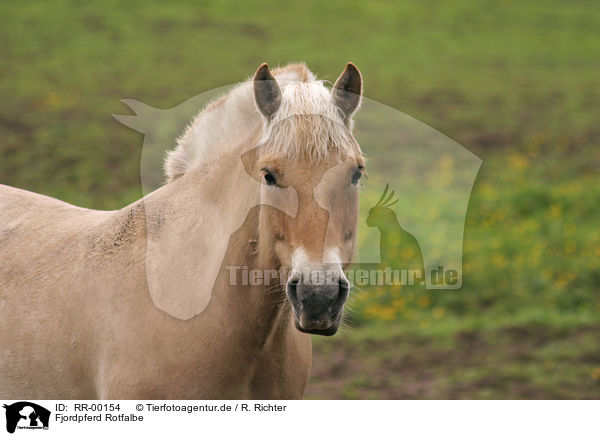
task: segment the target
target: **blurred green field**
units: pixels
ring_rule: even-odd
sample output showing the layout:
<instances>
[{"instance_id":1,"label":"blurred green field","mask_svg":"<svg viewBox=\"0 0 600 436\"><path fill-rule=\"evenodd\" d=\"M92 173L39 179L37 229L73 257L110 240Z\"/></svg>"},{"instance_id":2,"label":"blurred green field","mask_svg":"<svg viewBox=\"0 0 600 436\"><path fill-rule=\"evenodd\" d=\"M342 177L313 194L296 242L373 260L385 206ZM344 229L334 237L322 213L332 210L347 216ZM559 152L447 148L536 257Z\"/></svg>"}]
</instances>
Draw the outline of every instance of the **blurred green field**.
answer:
<instances>
[{"instance_id":1,"label":"blurred green field","mask_svg":"<svg viewBox=\"0 0 600 436\"><path fill-rule=\"evenodd\" d=\"M600 4L592 1L522 1L294 2L283 8L281 2L96 2L54 1L0 4L0 183L43 193L85 207L112 209L122 207L141 196L139 171L142 136L112 120L111 113L128 113L119 100L130 97L160 108L170 108L199 93L244 79L264 60L274 65L303 60L320 76L333 81L349 59L356 63L364 74L366 95L420 119L479 155L484 161L472 192L464 238L464 282L461 291L430 292L405 289L366 289L353 294L347 329L332 338L316 338L313 374L306 398L600 398L600 175Z\"/></svg>"}]
</instances>

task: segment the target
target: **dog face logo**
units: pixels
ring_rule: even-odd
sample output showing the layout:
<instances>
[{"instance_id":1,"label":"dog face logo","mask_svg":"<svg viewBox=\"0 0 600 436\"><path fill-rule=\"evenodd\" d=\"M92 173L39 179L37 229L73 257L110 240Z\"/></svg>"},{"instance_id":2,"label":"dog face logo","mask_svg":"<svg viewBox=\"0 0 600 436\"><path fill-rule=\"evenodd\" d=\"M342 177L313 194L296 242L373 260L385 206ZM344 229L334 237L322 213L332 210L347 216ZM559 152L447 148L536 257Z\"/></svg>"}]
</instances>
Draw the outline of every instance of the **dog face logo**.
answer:
<instances>
[{"instance_id":1,"label":"dog face logo","mask_svg":"<svg viewBox=\"0 0 600 436\"><path fill-rule=\"evenodd\" d=\"M2 405L6 410L6 428L9 433L14 433L16 429L48 429L50 416L51 412L43 407L31 402L19 402L9 405Z\"/></svg>"}]
</instances>

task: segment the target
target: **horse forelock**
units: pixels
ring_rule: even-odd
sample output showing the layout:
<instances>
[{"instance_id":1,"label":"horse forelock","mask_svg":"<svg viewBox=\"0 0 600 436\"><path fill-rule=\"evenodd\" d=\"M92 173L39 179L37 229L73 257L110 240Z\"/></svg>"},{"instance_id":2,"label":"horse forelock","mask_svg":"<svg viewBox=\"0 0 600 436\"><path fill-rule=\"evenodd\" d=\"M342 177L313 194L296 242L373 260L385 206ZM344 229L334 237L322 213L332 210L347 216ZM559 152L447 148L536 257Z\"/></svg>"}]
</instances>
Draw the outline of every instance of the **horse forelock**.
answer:
<instances>
[{"instance_id":1,"label":"horse forelock","mask_svg":"<svg viewBox=\"0 0 600 436\"><path fill-rule=\"evenodd\" d=\"M360 149L351 132L351 125L345 124L338 108L332 101L330 90L325 87L322 81L313 80L306 82L293 81L282 87L282 101L279 110L265 127L261 138L258 143L264 153L277 153L285 155L289 160L308 159L317 163L334 154L348 154L361 155Z\"/></svg>"},{"instance_id":2,"label":"horse forelock","mask_svg":"<svg viewBox=\"0 0 600 436\"><path fill-rule=\"evenodd\" d=\"M326 158L333 153L348 153L360 155L360 149L351 132L352 123L345 124L339 110L332 100L330 92L321 81L316 80L314 74L303 64L292 64L272 71L282 91L281 106L273 118L266 123L256 107L251 80L232 88L230 93L214 101L198 114L177 142L177 147L168 153L165 162L165 173L169 182L193 168L217 159L222 155L244 145L246 139L262 129L258 143L245 145L263 146L261 150L283 154L292 159L308 158L318 162Z\"/></svg>"}]
</instances>

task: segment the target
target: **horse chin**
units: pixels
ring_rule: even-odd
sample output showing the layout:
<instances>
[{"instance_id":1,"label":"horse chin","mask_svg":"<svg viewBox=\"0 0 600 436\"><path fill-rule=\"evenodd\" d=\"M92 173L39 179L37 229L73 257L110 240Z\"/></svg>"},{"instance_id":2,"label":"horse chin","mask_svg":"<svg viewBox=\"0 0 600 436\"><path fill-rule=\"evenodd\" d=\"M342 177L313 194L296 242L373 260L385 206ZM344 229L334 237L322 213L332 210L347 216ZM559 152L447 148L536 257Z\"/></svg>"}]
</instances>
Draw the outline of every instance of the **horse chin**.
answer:
<instances>
[{"instance_id":1,"label":"horse chin","mask_svg":"<svg viewBox=\"0 0 600 436\"><path fill-rule=\"evenodd\" d=\"M301 332L311 334L326 336L331 336L335 334L338 330L341 323L341 310L340 312L328 327L323 328L319 328L311 326L306 326L306 328L302 326L298 316L294 313L294 319L296 328Z\"/></svg>"}]
</instances>

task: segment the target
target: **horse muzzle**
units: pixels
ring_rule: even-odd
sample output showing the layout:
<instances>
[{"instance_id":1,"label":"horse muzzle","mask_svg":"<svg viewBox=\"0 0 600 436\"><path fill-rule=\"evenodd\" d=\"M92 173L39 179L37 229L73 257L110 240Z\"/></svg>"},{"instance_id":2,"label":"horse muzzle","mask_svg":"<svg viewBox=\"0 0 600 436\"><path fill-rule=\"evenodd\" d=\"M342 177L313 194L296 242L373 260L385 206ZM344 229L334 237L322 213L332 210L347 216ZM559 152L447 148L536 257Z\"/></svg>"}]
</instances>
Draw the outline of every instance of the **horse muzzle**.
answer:
<instances>
[{"instance_id":1,"label":"horse muzzle","mask_svg":"<svg viewBox=\"0 0 600 436\"><path fill-rule=\"evenodd\" d=\"M330 336L336 333L340 326L344 305L349 295L349 282L344 278L340 278L336 284L316 285L303 282L300 277L294 276L287 281L287 294L293 309L296 328L302 332Z\"/></svg>"}]
</instances>

